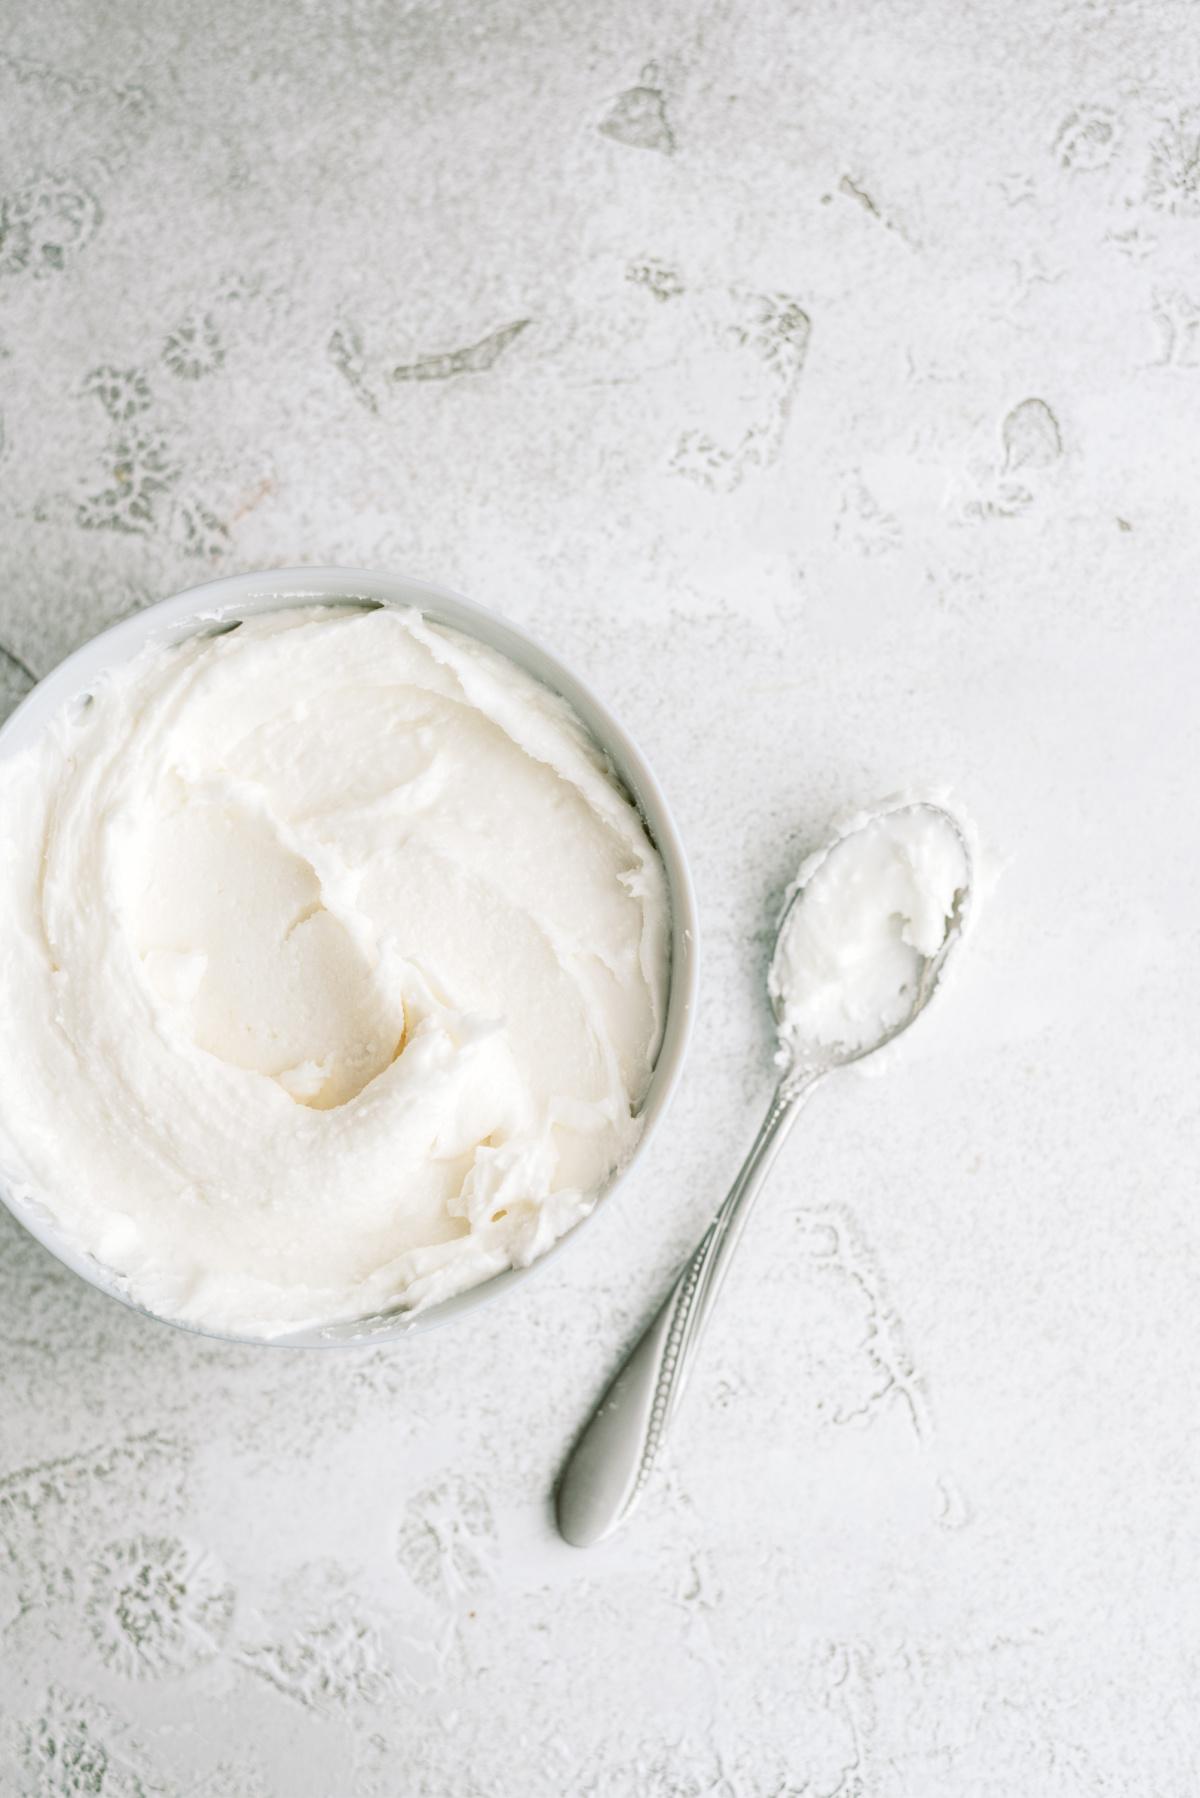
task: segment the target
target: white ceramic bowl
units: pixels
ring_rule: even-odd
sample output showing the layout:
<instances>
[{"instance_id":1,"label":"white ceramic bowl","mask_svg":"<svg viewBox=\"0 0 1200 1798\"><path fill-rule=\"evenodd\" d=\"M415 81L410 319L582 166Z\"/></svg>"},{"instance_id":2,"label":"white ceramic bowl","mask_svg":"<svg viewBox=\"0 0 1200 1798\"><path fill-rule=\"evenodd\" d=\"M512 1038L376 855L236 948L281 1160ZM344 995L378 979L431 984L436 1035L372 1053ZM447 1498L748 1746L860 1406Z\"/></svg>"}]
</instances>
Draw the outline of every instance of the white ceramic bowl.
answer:
<instances>
[{"instance_id":1,"label":"white ceramic bowl","mask_svg":"<svg viewBox=\"0 0 1200 1798\"><path fill-rule=\"evenodd\" d=\"M605 1192L629 1173L666 1108L680 1074L691 1026L697 982L697 931L695 897L683 845L654 776L631 737L582 681L533 639L495 613L445 589L398 574L321 567L277 570L222 578L170 597L120 622L76 650L32 690L0 729L0 757L11 755L32 741L68 701L85 693L104 670L133 658L148 644L179 641L211 625L288 606L353 601L418 608L431 619L464 632L497 649L566 699L607 753L620 779L634 798L665 865L672 909L670 989L663 1042L643 1107L644 1127L635 1153ZM408 1320L402 1313L294 1333L269 1342L197 1329L196 1333L267 1346L328 1346L350 1342L372 1342L417 1333L467 1312L523 1280L579 1236L581 1223L529 1267L509 1270ZM58 1259L94 1286L130 1305L130 1299L106 1268L60 1239L52 1220L1 1191L0 1196L25 1228Z\"/></svg>"}]
</instances>

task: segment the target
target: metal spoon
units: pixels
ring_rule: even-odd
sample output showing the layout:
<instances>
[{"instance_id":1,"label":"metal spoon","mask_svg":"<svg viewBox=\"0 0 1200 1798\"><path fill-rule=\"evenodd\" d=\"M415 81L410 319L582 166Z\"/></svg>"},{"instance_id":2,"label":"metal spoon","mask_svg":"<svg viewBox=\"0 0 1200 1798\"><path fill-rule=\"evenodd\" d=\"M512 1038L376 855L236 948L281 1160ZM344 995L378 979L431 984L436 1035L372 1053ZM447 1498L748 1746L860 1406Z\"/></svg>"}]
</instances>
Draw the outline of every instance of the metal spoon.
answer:
<instances>
[{"instance_id":1,"label":"metal spoon","mask_svg":"<svg viewBox=\"0 0 1200 1798\"><path fill-rule=\"evenodd\" d=\"M606 1537L630 1514L647 1483L678 1405L701 1337L752 1206L807 1095L832 1071L871 1054L909 1027L933 996L952 948L961 936L971 885L971 850L962 826L943 806L927 801L898 800L857 821L849 836L896 812L925 809L951 825L963 849L965 872L940 948L923 960L907 1014L863 1047L810 1049L801 1062L780 1037L783 1070L761 1128L726 1198L662 1306L616 1376L573 1449L560 1480L556 1500L558 1526L567 1543L587 1547ZM843 833L806 864L803 881L791 892L777 928L772 964L774 969L787 928L820 865L848 836ZM771 999L777 1025L781 1022L781 1001Z\"/></svg>"}]
</instances>

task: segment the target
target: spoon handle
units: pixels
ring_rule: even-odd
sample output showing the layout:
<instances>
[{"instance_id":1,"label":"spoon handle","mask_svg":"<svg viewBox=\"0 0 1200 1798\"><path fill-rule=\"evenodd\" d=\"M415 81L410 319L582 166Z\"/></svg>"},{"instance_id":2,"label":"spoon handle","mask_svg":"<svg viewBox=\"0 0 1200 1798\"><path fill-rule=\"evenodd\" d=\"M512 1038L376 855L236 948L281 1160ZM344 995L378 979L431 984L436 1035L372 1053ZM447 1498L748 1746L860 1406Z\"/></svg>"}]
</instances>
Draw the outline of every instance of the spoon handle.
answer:
<instances>
[{"instance_id":1,"label":"spoon handle","mask_svg":"<svg viewBox=\"0 0 1200 1798\"><path fill-rule=\"evenodd\" d=\"M557 1520L562 1537L575 1546L588 1547L608 1535L632 1511L651 1473L682 1394L703 1329L710 1315L751 1208L804 1098L824 1072L798 1076L789 1070L780 1082L754 1142L728 1194L658 1312L619 1371L573 1449L557 1489Z\"/></svg>"}]
</instances>

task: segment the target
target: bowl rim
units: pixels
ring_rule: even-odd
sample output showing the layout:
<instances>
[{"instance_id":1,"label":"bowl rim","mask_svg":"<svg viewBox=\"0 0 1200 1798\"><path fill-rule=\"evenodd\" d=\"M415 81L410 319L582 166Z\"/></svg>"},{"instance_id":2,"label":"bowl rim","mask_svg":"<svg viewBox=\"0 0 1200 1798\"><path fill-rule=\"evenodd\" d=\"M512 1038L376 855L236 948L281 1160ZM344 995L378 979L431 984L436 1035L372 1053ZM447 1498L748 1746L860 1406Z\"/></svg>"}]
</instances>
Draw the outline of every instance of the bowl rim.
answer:
<instances>
[{"instance_id":1,"label":"bowl rim","mask_svg":"<svg viewBox=\"0 0 1200 1798\"><path fill-rule=\"evenodd\" d=\"M217 577L140 608L80 644L34 685L0 727L0 761L32 743L55 715L111 668L133 659L145 647L182 641L210 625L294 606L363 602L401 609L412 608L499 651L572 705L631 795L665 867L670 907L671 962L662 1040L642 1109L642 1129L630 1154L599 1189L587 1214L532 1263L507 1269L412 1316L398 1312L264 1337L219 1330L165 1316L136 1301L103 1263L61 1239L50 1212L13 1196L0 1179L0 1200L16 1221L61 1263L98 1290L151 1320L205 1339L252 1347L291 1348L367 1347L421 1335L475 1311L517 1287L568 1248L635 1167L668 1108L681 1077L694 1020L699 972L697 899L682 837L654 772L632 736L586 682L540 639L498 612L449 588L399 571L321 564L272 568Z\"/></svg>"}]
</instances>

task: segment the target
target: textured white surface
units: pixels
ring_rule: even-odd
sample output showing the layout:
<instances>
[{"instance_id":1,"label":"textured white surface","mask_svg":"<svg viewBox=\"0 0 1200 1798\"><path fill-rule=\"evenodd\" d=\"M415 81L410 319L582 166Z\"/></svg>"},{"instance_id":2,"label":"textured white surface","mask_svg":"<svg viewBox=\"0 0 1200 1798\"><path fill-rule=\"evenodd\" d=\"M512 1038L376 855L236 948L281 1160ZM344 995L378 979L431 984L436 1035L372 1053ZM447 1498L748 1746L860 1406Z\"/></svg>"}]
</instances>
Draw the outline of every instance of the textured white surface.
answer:
<instances>
[{"instance_id":1,"label":"textured white surface","mask_svg":"<svg viewBox=\"0 0 1200 1798\"><path fill-rule=\"evenodd\" d=\"M7 9L0 63L0 643L4 703L96 627L204 572L305 559L397 563L457 585L539 631L594 681L644 743L691 843L707 935L701 1018L684 1089L635 1178L560 1261L497 1308L407 1346L330 1356L210 1346L139 1320L77 1283L1 1217L0 1791L109 1798L584 1798L1188 1794L1197 1790L1195 1341L1197 1086L1197 400L1200 395L1200 35L1188 4L663 5L156 4L69 4ZM767 1094L766 930L782 888L831 815L900 787L951 777L1006 867L944 1002L885 1080L846 1079L812 1104L746 1240L660 1481L632 1528L586 1558L556 1542L546 1497L567 1441L730 1178Z\"/></svg>"}]
</instances>

